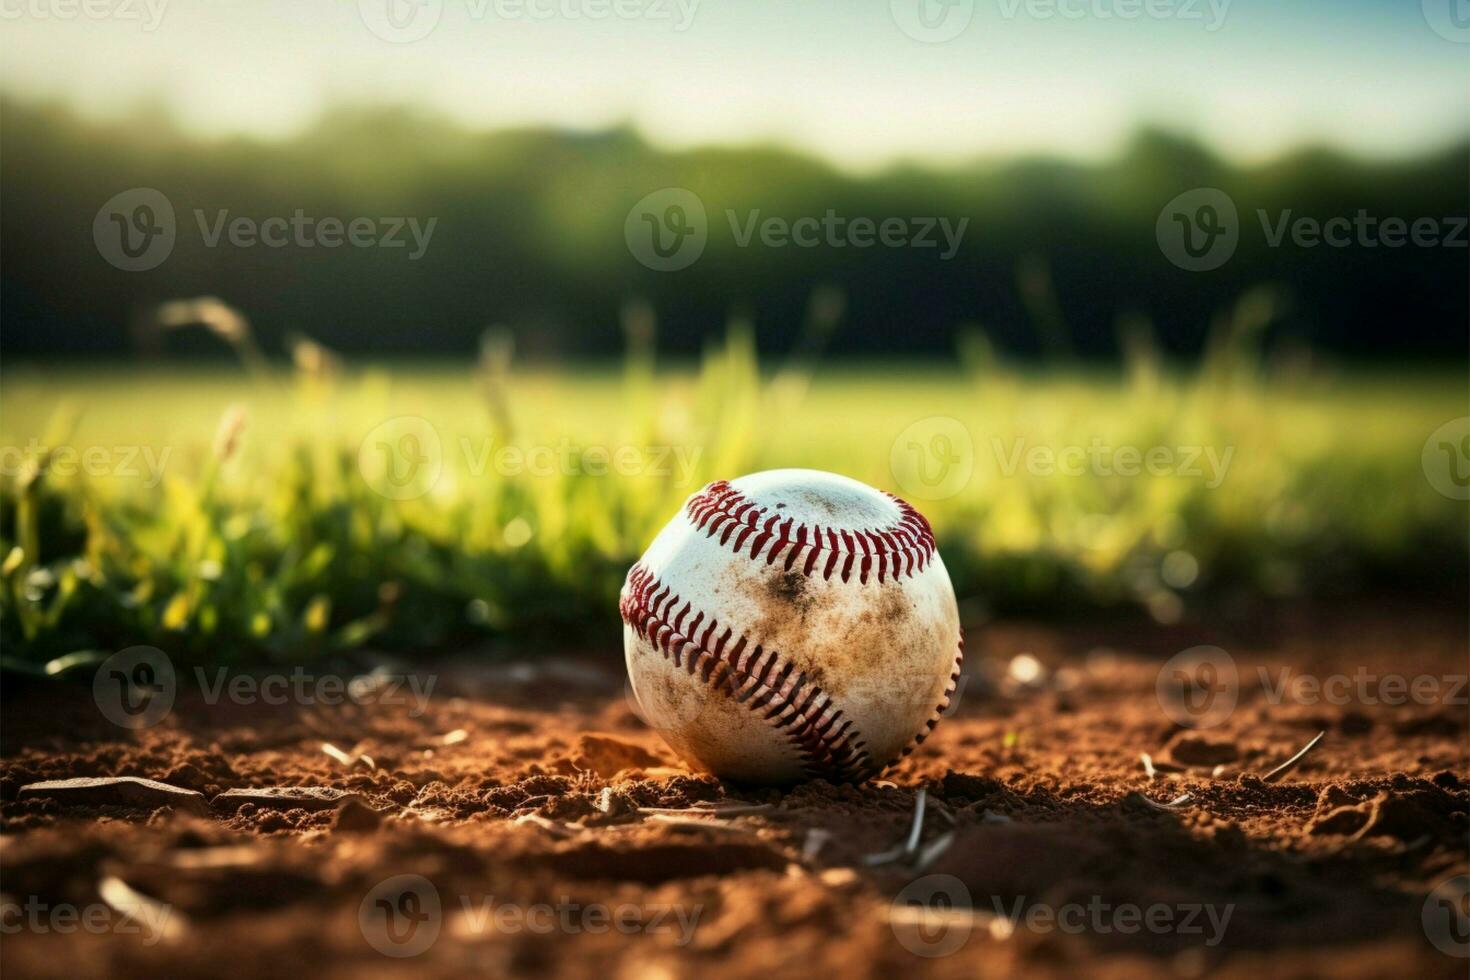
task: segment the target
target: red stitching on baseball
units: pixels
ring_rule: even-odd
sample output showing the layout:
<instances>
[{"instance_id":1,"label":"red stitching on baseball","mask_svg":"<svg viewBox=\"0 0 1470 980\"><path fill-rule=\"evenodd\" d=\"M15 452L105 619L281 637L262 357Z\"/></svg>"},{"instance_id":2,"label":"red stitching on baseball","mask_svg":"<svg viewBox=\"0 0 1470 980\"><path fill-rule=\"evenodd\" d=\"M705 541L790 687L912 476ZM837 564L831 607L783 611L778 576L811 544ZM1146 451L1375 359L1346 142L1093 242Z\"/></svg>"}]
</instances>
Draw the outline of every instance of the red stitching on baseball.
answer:
<instances>
[{"instance_id":1,"label":"red stitching on baseball","mask_svg":"<svg viewBox=\"0 0 1470 980\"><path fill-rule=\"evenodd\" d=\"M711 646L711 637L722 629L715 619L699 612L686 631L680 626L692 607L639 563L630 570L619 602L622 620L661 651L664 658L740 701L781 730L801 755L808 774L843 781L859 781L873 770L871 759L852 724L817 685L776 652L751 643L744 635L737 636L726 626Z\"/></svg>"},{"instance_id":2,"label":"red stitching on baseball","mask_svg":"<svg viewBox=\"0 0 1470 980\"><path fill-rule=\"evenodd\" d=\"M905 501L895 495L884 493L900 510L898 521L885 527L871 530L835 529L796 523L792 518L769 513L769 508L758 506L727 481L716 481L691 497L686 505L687 515L696 528L738 554L747 551L753 561L763 554L770 565L786 550L785 569L792 570L806 551L801 573L813 575L822 552L828 553L820 577L828 580L837 570L843 582L848 581L856 566L858 581L864 584L875 570L879 584L890 574L895 578L919 573L934 556L937 547L928 521Z\"/></svg>"},{"instance_id":3,"label":"red stitching on baseball","mask_svg":"<svg viewBox=\"0 0 1470 980\"><path fill-rule=\"evenodd\" d=\"M961 675L964 656L964 641L963 632L961 628L956 654L948 684L941 701L927 720L924 726L903 749L894 763L906 757L922 744L948 710L952 699L958 688L958 682Z\"/></svg>"}]
</instances>

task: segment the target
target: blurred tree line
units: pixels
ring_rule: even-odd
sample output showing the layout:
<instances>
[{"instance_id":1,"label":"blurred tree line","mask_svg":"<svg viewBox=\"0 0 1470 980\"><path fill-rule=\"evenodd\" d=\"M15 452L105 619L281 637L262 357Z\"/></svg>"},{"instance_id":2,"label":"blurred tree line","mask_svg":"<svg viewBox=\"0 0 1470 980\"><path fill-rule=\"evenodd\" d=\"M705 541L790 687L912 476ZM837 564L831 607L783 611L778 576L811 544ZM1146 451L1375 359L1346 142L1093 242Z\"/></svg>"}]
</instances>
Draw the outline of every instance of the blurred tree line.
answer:
<instances>
[{"instance_id":1,"label":"blurred tree line","mask_svg":"<svg viewBox=\"0 0 1470 980\"><path fill-rule=\"evenodd\" d=\"M272 354L295 334L365 357L395 353L470 355L487 324L506 325L529 357L598 357L623 349L618 309L635 296L657 310L660 349L693 353L734 314L749 319L763 350L792 350L815 285L836 285L846 297L839 354L950 354L958 333L979 327L1002 352L1063 358L1110 358L1144 324L1167 355L1190 357L1201 351L1214 320L1252 286L1274 283L1288 300L1270 330L1270 343L1329 351L1346 358L1463 358L1467 349L1467 144L1411 160L1370 163L1313 147L1259 166L1239 167L1176 133L1141 130L1114 160L1092 164L1038 158L983 162L948 170L906 166L858 176L786 150L756 147L666 152L626 128L586 134L534 129L478 133L407 108L340 108L288 141L203 140L178 130L161 111L141 111L125 122L96 123L62 106L0 99L4 136L0 213L4 348L10 356L119 355L139 345L137 326L159 302L212 294L243 310ZM831 212L841 218L968 219L956 254L947 261L941 232L938 248L769 246L737 243L752 219L822 217ZM392 218L437 219L421 257L405 227L400 248L207 245L222 220L292 218L299 209L307 218L372 219L381 233ZM1199 186L1225 190L1239 210L1239 248L1219 269L1190 273L1169 262L1155 237L1160 211L1174 196ZM707 208L708 244L697 262L677 272L657 272L638 262L625 243L624 223L636 201L666 186L692 190ZM135 186L162 191L176 211L177 241L164 263L143 273L114 269L94 246L93 222L105 201ZM1295 218L1436 218L1444 234L1460 220L1459 247L1299 244L1267 244L1286 212ZM174 350L208 349L208 338L192 333L166 339Z\"/></svg>"}]
</instances>

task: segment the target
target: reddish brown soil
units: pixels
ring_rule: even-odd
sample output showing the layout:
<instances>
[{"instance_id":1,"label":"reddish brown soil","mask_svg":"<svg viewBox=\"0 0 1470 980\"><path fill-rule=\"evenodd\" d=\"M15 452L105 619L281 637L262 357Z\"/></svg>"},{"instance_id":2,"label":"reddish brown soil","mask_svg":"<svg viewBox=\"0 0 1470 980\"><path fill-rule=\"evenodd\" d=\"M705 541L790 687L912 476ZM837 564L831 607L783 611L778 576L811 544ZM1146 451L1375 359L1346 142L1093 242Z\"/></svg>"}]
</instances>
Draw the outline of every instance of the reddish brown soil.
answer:
<instances>
[{"instance_id":1,"label":"reddish brown soil","mask_svg":"<svg viewBox=\"0 0 1470 980\"><path fill-rule=\"evenodd\" d=\"M961 706L920 750L881 780L857 787L812 783L787 792L730 786L688 772L628 706L617 661L555 658L516 665L459 659L440 668L429 710L413 718L406 706L224 706L184 694L167 720L134 734L101 719L84 688L7 685L0 790L4 901L97 908L120 882L169 906L171 929L155 942L113 931L63 933L6 920L5 976L367 976L396 973L617 977L748 976L1180 976L1465 977L1466 963L1431 946L1420 914L1434 885L1470 869L1470 713L1460 704L1269 704L1255 680L1255 665L1308 671L1463 677L1468 666L1463 614L1380 609L1367 614L1256 619L1247 629L1054 627L1002 624L971 632ZM205 814L18 797L21 786L48 779L137 775L214 795L238 787L325 786L358 792L364 803L315 811L217 803ZM1208 641L1230 649L1245 678L1239 707L1223 726L1190 733L1167 719L1154 694L1159 663L1182 648ZM427 877L440 899L439 936L415 957L389 958L369 944L376 885L405 873ZM1193 929L1045 931L996 919L1019 899L1023 910L1162 905L1182 920L1196 903L1231 915L1217 943L1203 911ZM699 918L687 935L669 916L655 932L592 931L599 921L572 917L573 927L501 928L474 915L484 901L517 907L632 906L642 925L665 906ZM954 875L969 893L972 913L894 906L893 899L924 875ZM926 868L864 861L904 841L920 787L928 797L921 847L954 834ZM639 813L735 799L770 809L723 818ZM1048 669L1031 687L1006 680L1006 664L1028 651ZM1324 741L1278 783L1260 779L1321 730ZM373 760L345 765L322 751L323 741ZM905 945L933 950L971 930L948 956L918 956ZM1147 805L1186 793L1190 801L1166 812ZM1139 759L1146 751L1162 771L1150 779Z\"/></svg>"}]
</instances>

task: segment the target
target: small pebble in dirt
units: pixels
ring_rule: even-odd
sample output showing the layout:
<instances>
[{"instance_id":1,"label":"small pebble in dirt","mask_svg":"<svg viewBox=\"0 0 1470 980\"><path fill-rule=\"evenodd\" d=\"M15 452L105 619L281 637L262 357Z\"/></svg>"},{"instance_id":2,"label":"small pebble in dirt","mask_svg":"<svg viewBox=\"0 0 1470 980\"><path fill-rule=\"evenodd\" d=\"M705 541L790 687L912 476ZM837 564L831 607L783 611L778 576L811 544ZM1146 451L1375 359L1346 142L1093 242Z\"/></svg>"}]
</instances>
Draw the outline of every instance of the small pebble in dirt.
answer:
<instances>
[{"instance_id":1,"label":"small pebble in dirt","mask_svg":"<svg viewBox=\"0 0 1470 980\"><path fill-rule=\"evenodd\" d=\"M1231 740L1214 740L1201 736L1181 733L1168 748L1168 754L1173 761L1186 766L1212 766L1236 761L1239 757L1238 746Z\"/></svg>"},{"instance_id":2,"label":"small pebble in dirt","mask_svg":"<svg viewBox=\"0 0 1470 980\"><path fill-rule=\"evenodd\" d=\"M843 867L827 868L819 873L819 879L826 886L836 888L844 888L853 884L858 879L854 869Z\"/></svg>"},{"instance_id":3,"label":"small pebble in dirt","mask_svg":"<svg viewBox=\"0 0 1470 980\"><path fill-rule=\"evenodd\" d=\"M228 808L250 803L260 807L279 809L301 809L309 811L331 809L350 801L363 802L358 794L332 788L311 786L307 787L272 787L231 789L213 798L212 805Z\"/></svg>"},{"instance_id":4,"label":"small pebble in dirt","mask_svg":"<svg viewBox=\"0 0 1470 980\"><path fill-rule=\"evenodd\" d=\"M611 787L604 787L599 794L596 806L600 812L609 817L616 817L630 812L636 808L627 795L615 790Z\"/></svg>"},{"instance_id":5,"label":"small pebble in dirt","mask_svg":"<svg viewBox=\"0 0 1470 980\"><path fill-rule=\"evenodd\" d=\"M381 814L356 798L349 798L337 810L333 819L333 827L336 831L346 833L356 833L369 832L379 827L382 821Z\"/></svg>"},{"instance_id":6,"label":"small pebble in dirt","mask_svg":"<svg viewBox=\"0 0 1470 980\"><path fill-rule=\"evenodd\" d=\"M264 814L255 824L255 829L262 833L271 833L291 829L293 825L282 812L272 811Z\"/></svg>"},{"instance_id":7,"label":"small pebble in dirt","mask_svg":"<svg viewBox=\"0 0 1470 980\"><path fill-rule=\"evenodd\" d=\"M208 809L204 796L199 792L148 779L136 777L84 777L80 778L32 783L20 788L19 799L38 798L49 798L70 804L129 806L156 810L162 806L202 814Z\"/></svg>"}]
</instances>

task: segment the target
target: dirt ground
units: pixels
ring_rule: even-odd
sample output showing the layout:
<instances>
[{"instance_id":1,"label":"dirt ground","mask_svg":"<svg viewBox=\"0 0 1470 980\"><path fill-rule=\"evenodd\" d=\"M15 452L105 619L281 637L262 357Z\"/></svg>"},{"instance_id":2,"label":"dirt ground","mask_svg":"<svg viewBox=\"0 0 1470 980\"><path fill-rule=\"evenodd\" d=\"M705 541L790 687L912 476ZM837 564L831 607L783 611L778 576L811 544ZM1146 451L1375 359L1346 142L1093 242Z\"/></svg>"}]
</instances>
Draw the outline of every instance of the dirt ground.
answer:
<instances>
[{"instance_id":1,"label":"dirt ground","mask_svg":"<svg viewBox=\"0 0 1470 980\"><path fill-rule=\"evenodd\" d=\"M352 704L242 705L183 691L163 722L133 733L111 725L82 686L6 683L0 780L0 887L6 904L3 958L6 977L505 975L596 977L826 976L1465 977L1466 962L1432 943L1438 913L1453 945L1466 921L1425 904L1435 886L1470 872L1470 713L1464 705L1467 641L1463 611L1385 608L1254 614L1228 627L992 624L969 632L960 704L916 754L866 786L807 784L786 792L731 786L689 772L629 705L618 652L523 661L461 656L440 666L425 711L380 684ZM1155 692L1161 663L1202 642L1229 650L1241 680L1237 708L1216 727L1188 730L1171 721ZM141 796L20 791L41 780L139 776L203 794L167 806ZM1367 676L1333 697L1269 695L1284 669L1318 678ZM347 799L239 800L225 790L327 786ZM1385 675L1436 678L1438 694L1396 705ZM1326 735L1297 767L1273 782L1262 779L1322 731ZM905 850L921 789L924 819L913 847ZM92 926L56 915L68 907Z\"/></svg>"}]
</instances>

